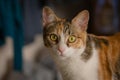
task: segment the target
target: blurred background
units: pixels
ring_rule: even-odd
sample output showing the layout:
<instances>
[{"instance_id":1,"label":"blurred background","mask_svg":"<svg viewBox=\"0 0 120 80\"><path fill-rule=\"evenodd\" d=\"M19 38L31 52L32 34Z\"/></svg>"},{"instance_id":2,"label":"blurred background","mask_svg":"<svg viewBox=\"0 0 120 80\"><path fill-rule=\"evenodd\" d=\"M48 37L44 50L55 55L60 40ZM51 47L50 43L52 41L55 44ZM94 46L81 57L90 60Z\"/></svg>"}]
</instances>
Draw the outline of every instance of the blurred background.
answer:
<instances>
[{"instance_id":1,"label":"blurred background","mask_svg":"<svg viewBox=\"0 0 120 80\"><path fill-rule=\"evenodd\" d=\"M0 0L0 80L62 80L60 75L58 71L57 71L53 61L52 60L49 56L47 51L49 51L44 47L41 33L42 35L42 9L44 6L48 6L52 8L55 12L57 16L70 20L74 17L81 11L87 9L90 13L90 18L88 26L88 33L90 33L98 35L108 35L108 36L120 31L120 1L118 0Z\"/></svg>"}]
</instances>

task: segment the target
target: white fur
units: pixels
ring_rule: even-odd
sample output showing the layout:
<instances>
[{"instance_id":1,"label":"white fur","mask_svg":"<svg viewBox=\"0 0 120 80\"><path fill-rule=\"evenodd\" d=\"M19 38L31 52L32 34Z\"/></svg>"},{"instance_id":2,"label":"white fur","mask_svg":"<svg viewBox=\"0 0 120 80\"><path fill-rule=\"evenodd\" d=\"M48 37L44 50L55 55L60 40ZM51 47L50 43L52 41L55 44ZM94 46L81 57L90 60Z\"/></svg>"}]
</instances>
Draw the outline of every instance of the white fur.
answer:
<instances>
[{"instance_id":1,"label":"white fur","mask_svg":"<svg viewBox=\"0 0 120 80\"><path fill-rule=\"evenodd\" d=\"M93 55L89 61L88 59L88 61L84 66L83 73L83 77L84 75L85 80L98 80L98 53L96 49L94 48L93 49ZM93 46L94 47L94 43Z\"/></svg>"},{"instance_id":2,"label":"white fur","mask_svg":"<svg viewBox=\"0 0 120 80\"><path fill-rule=\"evenodd\" d=\"M91 58L86 62L80 58L80 54L79 56L75 54L79 54L80 53L78 49L77 53L73 53L76 55L73 55L72 50L70 54L72 54L71 57L64 59L60 60L62 59L58 59L61 57L55 59L55 63L56 62L58 67L60 70L63 76L64 74L62 73L67 73L70 78L69 80L98 80L98 53L96 49L95 51L94 44L93 42L92 44L93 50L93 54ZM82 51L81 49L80 51ZM65 75L64 77L66 77ZM66 80L66 78L64 79Z\"/></svg>"},{"instance_id":3,"label":"white fur","mask_svg":"<svg viewBox=\"0 0 120 80\"><path fill-rule=\"evenodd\" d=\"M6 42L5 45L1 46L0 49L0 80L1 80L2 76L5 74L7 69L5 68L7 68L7 64L8 60L12 59L13 57L13 42L12 38L8 37L6 37L5 42Z\"/></svg>"}]
</instances>

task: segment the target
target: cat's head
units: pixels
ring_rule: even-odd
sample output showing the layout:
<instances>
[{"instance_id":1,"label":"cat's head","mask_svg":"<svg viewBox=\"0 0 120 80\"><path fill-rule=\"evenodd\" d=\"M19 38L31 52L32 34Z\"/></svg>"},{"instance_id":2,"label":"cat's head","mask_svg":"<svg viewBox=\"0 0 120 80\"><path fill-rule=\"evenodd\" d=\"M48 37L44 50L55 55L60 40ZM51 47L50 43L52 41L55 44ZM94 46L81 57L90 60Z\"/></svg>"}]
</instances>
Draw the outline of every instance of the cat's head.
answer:
<instances>
[{"instance_id":1,"label":"cat's head","mask_svg":"<svg viewBox=\"0 0 120 80\"><path fill-rule=\"evenodd\" d=\"M73 18L71 22L69 22L64 19L57 17L55 13L54 14L53 10L48 7L45 7L44 6L42 15L43 19L43 37L45 46L51 49L53 53L50 53L53 55L57 57L62 57L67 58L73 56L80 55L84 50L86 46L86 38L87 34L86 30L88 25L89 17L89 12L86 10L85 10L81 12L74 18Z\"/></svg>"}]
</instances>

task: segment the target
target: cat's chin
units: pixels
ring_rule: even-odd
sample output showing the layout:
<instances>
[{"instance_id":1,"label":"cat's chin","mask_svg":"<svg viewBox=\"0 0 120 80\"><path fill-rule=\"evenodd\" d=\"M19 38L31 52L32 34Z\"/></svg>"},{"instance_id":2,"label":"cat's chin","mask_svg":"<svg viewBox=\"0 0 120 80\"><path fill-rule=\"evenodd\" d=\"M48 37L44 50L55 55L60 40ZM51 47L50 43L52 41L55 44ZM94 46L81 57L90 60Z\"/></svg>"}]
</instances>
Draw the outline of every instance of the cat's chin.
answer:
<instances>
[{"instance_id":1,"label":"cat's chin","mask_svg":"<svg viewBox=\"0 0 120 80\"><path fill-rule=\"evenodd\" d=\"M59 54L55 57L60 60L65 60L71 56L63 55L59 55Z\"/></svg>"}]
</instances>

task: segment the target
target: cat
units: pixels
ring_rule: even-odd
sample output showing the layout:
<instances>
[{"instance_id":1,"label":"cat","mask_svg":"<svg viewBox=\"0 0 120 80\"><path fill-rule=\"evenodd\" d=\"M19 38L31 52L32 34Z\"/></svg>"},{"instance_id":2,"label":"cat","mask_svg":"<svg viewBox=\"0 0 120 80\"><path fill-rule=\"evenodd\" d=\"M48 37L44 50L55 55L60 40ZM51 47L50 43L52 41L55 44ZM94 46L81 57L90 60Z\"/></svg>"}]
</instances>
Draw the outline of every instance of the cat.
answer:
<instances>
[{"instance_id":1,"label":"cat","mask_svg":"<svg viewBox=\"0 0 120 80\"><path fill-rule=\"evenodd\" d=\"M84 10L82 11L70 21L67 21L66 19L58 17L55 13L50 7L46 6L43 9L42 13L43 27L43 33L44 45L48 48L51 53L50 54L54 61L56 65L62 76L63 80L120 80L120 37L120 33L118 33L112 36L95 36L97 35L87 33L87 29L89 21L89 12L88 10Z\"/></svg>"}]
</instances>

